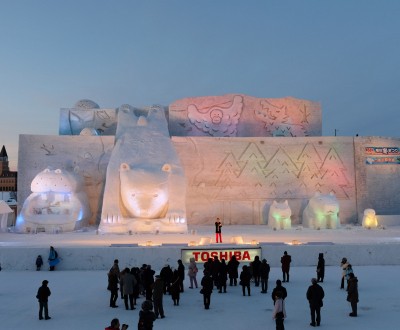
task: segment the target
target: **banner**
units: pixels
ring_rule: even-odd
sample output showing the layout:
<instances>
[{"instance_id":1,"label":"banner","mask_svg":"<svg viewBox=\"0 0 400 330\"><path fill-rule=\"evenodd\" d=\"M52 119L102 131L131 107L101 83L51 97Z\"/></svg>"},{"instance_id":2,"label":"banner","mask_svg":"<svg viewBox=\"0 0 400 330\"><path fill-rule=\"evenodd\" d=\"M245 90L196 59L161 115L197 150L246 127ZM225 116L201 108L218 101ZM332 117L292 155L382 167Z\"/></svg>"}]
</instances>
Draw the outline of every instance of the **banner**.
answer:
<instances>
[{"instance_id":1,"label":"banner","mask_svg":"<svg viewBox=\"0 0 400 330\"><path fill-rule=\"evenodd\" d=\"M209 249L211 248L202 249L181 249L181 258L184 263L189 263L191 258L193 257L197 263L202 263L206 262L210 258L214 259L214 256L217 256L219 260L224 259L228 262L234 255L238 261L245 262L249 262L253 261L255 256L259 256L261 260L261 255L262 251L260 247L248 248L231 248L227 249L221 248L217 248Z\"/></svg>"},{"instance_id":2,"label":"banner","mask_svg":"<svg viewBox=\"0 0 400 330\"><path fill-rule=\"evenodd\" d=\"M400 148L398 147L365 147L365 153L368 155L381 155L379 156L388 155L400 155Z\"/></svg>"},{"instance_id":3,"label":"banner","mask_svg":"<svg viewBox=\"0 0 400 330\"><path fill-rule=\"evenodd\" d=\"M366 160L366 164L369 165L379 165L396 164L400 164L400 156L393 156L391 157L367 157Z\"/></svg>"}]
</instances>

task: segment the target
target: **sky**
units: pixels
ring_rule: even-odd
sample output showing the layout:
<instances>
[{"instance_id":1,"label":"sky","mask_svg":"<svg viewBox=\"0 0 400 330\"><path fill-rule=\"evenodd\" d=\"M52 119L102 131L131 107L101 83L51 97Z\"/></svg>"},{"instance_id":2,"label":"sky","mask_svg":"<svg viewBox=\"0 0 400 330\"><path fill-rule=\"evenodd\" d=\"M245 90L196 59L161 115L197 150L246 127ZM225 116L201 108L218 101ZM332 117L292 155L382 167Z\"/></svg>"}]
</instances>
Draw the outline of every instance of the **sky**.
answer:
<instances>
[{"instance_id":1,"label":"sky","mask_svg":"<svg viewBox=\"0 0 400 330\"><path fill-rule=\"evenodd\" d=\"M177 0L117 0L73 0L65 1L43 0L2 0L0 7L0 144L6 146L12 171L17 169L18 134L58 135L59 109L71 107L80 99L91 99L104 108L115 108L126 103L136 106L158 104L167 105L181 98L239 93L257 97L276 98L288 96L320 102L322 107L323 135L355 136L353 135L400 137L397 128L399 124L400 84L400 2L396 0L339 0L335 1L299 0L272 1L210 0L195 1Z\"/></svg>"}]
</instances>

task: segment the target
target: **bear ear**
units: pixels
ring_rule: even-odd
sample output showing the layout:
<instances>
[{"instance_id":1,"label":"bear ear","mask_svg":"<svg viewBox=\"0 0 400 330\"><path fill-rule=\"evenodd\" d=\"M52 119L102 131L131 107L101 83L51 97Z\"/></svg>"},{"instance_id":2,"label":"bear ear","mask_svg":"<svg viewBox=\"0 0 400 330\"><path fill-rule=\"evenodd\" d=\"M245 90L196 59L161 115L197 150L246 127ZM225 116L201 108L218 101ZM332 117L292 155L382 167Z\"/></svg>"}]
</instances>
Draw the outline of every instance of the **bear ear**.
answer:
<instances>
[{"instance_id":1,"label":"bear ear","mask_svg":"<svg viewBox=\"0 0 400 330\"><path fill-rule=\"evenodd\" d=\"M171 165L167 163L162 166L162 171L167 172L171 172Z\"/></svg>"},{"instance_id":2,"label":"bear ear","mask_svg":"<svg viewBox=\"0 0 400 330\"><path fill-rule=\"evenodd\" d=\"M54 172L57 174L62 174L62 170L60 169L56 169Z\"/></svg>"},{"instance_id":3,"label":"bear ear","mask_svg":"<svg viewBox=\"0 0 400 330\"><path fill-rule=\"evenodd\" d=\"M42 172L46 173L50 173L51 172L51 168L47 167L49 168L47 168Z\"/></svg>"},{"instance_id":4,"label":"bear ear","mask_svg":"<svg viewBox=\"0 0 400 330\"><path fill-rule=\"evenodd\" d=\"M125 163L121 163L120 167L120 171L126 171L130 170L130 168L129 164Z\"/></svg>"}]
</instances>

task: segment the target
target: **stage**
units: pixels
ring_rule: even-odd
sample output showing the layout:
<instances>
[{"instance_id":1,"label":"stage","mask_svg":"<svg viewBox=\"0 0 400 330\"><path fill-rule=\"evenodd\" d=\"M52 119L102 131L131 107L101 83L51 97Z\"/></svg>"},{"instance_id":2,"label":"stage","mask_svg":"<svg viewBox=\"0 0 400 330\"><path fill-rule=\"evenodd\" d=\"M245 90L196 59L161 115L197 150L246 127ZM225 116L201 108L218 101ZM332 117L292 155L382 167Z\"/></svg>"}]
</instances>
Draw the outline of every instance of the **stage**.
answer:
<instances>
[{"instance_id":1,"label":"stage","mask_svg":"<svg viewBox=\"0 0 400 330\"><path fill-rule=\"evenodd\" d=\"M318 253L324 252L327 265L337 265L344 255L356 265L400 265L400 257L397 252L400 247L400 226L389 226L384 228L368 230L359 226L344 225L339 229L330 229L316 230L297 227L287 230L273 230L265 226L224 226L222 232L223 244L215 244L214 226L190 226L187 234L130 234L121 235L113 234L101 235L95 228L69 233L43 233L17 234L12 232L0 233L0 262L3 270L33 270L36 257L40 253L45 261L47 258L49 246L55 246L63 260L58 267L61 270L99 270L108 269L115 258L119 259L122 267L140 265L144 263L151 264L155 270L167 263L175 267L183 249L199 249L213 251L222 249L253 248L261 248L263 257L274 267L280 266L280 258L285 250L292 255L292 266L311 266L316 264ZM198 245L202 240L206 245Z\"/></svg>"}]
</instances>

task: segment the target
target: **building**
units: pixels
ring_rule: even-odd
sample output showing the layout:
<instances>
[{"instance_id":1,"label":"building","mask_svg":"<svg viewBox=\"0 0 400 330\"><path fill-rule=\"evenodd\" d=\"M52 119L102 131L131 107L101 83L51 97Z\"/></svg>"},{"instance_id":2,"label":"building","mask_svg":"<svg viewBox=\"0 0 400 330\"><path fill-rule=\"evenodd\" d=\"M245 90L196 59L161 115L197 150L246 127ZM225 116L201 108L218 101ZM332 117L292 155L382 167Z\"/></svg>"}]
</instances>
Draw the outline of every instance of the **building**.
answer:
<instances>
[{"instance_id":1,"label":"building","mask_svg":"<svg viewBox=\"0 0 400 330\"><path fill-rule=\"evenodd\" d=\"M3 144L0 154L0 199L5 200L13 199L13 203L8 203L10 207L14 212L15 216L17 212L17 206L15 202L16 195L17 189L17 172L9 170L9 164L7 152L5 147Z\"/></svg>"}]
</instances>

